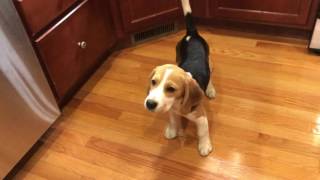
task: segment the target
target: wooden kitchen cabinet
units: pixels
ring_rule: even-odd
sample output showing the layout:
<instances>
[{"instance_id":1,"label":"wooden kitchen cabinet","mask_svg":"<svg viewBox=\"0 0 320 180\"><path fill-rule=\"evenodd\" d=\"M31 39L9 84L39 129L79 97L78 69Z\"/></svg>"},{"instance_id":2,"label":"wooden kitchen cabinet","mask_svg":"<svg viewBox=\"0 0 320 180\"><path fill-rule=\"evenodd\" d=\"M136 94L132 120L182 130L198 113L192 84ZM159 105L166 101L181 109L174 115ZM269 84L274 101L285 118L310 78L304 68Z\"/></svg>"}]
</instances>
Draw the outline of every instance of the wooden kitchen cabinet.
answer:
<instances>
[{"instance_id":1,"label":"wooden kitchen cabinet","mask_svg":"<svg viewBox=\"0 0 320 180\"><path fill-rule=\"evenodd\" d=\"M265 24L270 25L301 29L311 29L319 2L319 0L258 0L205 0L191 0L191 5L194 12L195 16L201 18L212 19L213 24L215 20L225 20L237 22L247 22L255 24Z\"/></svg>"},{"instance_id":2,"label":"wooden kitchen cabinet","mask_svg":"<svg viewBox=\"0 0 320 180\"><path fill-rule=\"evenodd\" d=\"M80 84L89 77L89 75L102 60L104 60L103 55L116 44L116 38L113 25L112 18L110 11L109 1L91 0L83 0L81 1L72 1L75 3L69 7L73 7L64 15L57 12L55 16L61 18L57 21L51 21L51 18L42 21L48 24L44 26L49 26L48 30L39 35L30 37L33 42L36 51L42 63L55 92L59 104L64 104L65 99L70 97L73 93L75 89L79 88ZM23 12L20 12L22 17L28 22L30 17ZM46 3L38 3L37 7L43 4L43 8L49 8ZM19 8L23 9L25 4L18 4ZM33 17L36 13L34 9L31 13ZM27 22L26 27L32 29Z\"/></svg>"},{"instance_id":3,"label":"wooden kitchen cabinet","mask_svg":"<svg viewBox=\"0 0 320 180\"><path fill-rule=\"evenodd\" d=\"M123 25L126 32L142 31L151 26L156 25L170 21L173 21L182 15L180 0L161 0L157 1L143 0L121 0L117 3L119 3L120 11L122 18Z\"/></svg>"},{"instance_id":4,"label":"wooden kitchen cabinet","mask_svg":"<svg viewBox=\"0 0 320 180\"><path fill-rule=\"evenodd\" d=\"M150 31L163 25L175 22L183 17L180 0L162 0L158 1L142 0L52 0L44 2L43 0L13 0L28 32L31 40L42 64L47 77L60 105L65 103L80 86L90 75L104 58L102 58L106 52L111 51L116 44L119 47L125 47L131 43L133 35L143 32ZM195 19L207 25L213 25L217 22L236 22L269 25L279 28L278 26L293 28L305 31L311 31L317 8L320 0L262 0L258 1L254 0L190 0Z\"/></svg>"}]
</instances>

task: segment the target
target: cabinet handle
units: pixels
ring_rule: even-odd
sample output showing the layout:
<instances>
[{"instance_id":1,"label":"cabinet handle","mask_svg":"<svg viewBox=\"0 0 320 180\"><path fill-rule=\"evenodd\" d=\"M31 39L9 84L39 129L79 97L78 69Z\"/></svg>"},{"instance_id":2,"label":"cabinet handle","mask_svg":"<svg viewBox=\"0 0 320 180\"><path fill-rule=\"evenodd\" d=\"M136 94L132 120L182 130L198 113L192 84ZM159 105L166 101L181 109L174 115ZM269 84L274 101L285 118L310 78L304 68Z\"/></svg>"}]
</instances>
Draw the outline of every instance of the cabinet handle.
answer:
<instances>
[{"instance_id":1,"label":"cabinet handle","mask_svg":"<svg viewBox=\"0 0 320 180\"><path fill-rule=\"evenodd\" d=\"M82 42L78 42L78 46L83 49L85 49L87 47L87 43L84 41L80 41Z\"/></svg>"}]
</instances>

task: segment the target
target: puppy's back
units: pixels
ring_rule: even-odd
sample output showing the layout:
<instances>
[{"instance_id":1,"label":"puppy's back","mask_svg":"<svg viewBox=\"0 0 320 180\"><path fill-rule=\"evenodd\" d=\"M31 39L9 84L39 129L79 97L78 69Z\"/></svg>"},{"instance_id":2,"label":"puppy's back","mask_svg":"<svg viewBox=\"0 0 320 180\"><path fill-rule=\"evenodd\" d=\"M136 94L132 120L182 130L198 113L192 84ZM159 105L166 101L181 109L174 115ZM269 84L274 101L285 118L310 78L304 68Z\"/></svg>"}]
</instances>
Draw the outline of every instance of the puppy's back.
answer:
<instances>
[{"instance_id":1,"label":"puppy's back","mask_svg":"<svg viewBox=\"0 0 320 180\"><path fill-rule=\"evenodd\" d=\"M177 60L178 66L185 70L186 72L190 72L193 77L198 83L201 88L205 91L205 90L210 79L210 70L208 61L209 51L208 45L204 39L200 36L195 25L193 21L192 15L192 11L190 5L189 0L181 0L184 13L185 17L186 27L186 34L183 38L178 44L176 50Z\"/></svg>"}]
</instances>

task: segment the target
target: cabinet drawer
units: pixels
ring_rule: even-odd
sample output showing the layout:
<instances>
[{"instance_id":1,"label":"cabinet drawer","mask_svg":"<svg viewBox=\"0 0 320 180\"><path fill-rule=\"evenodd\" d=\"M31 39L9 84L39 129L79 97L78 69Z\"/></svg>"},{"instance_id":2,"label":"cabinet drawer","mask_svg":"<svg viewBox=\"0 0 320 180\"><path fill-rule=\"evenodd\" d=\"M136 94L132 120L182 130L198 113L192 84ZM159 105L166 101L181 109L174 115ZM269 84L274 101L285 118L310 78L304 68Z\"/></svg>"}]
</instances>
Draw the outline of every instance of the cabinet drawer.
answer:
<instances>
[{"instance_id":1,"label":"cabinet drawer","mask_svg":"<svg viewBox=\"0 0 320 180\"><path fill-rule=\"evenodd\" d=\"M119 2L122 19L124 27L126 32L140 31L150 27L154 25L158 25L165 22L172 21L176 20L179 16L182 16L180 5L180 0L162 0L158 1L140 0L121 0Z\"/></svg>"},{"instance_id":2,"label":"cabinet drawer","mask_svg":"<svg viewBox=\"0 0 320 180\"><path fill-rule=\"evenodd\" d=\"M113 34L111 34L112 30L110 23L106 18L106 14L107 10L105 8L104 3L99 0L85 0L64 18L50 29L42 36L37 39L35 43L42 60L44 63L55 86L58 95L60 99L64 97L87 73L87 72L93 65L97 63L97 58L108 48L115 42L115 38Z\"/></svg>"},{"instance_id":3,"label":"cabinet drawer","mask_svg":"<svg viewBox=\"0 0 320 180\"><path fill-rule=\"evenodd\" d=\"M240 1L236 0L216 0L213 4L213 9L215 17L225 19L245 21L276 25L283 26L288 26L305 27L308 23L311 9L314 4L314 0L280 0L272 2L268 0L262 0L258 1L254 0L244 0Z\"/></svg>"},{"instance_id":4,"label":"cabinet drawer","mask_svg":"<svg viewBox=\"0 0 320 180\"><path fill-rule=\"evenodd\" d=\"M26 23L28 29L31 34L32 35L33 35L38 32L47 25L53 20L66 10L73 4L77 2L78 1L79 2L82 0L15 0L15 3Z\"/></svg>"}]
</instances>

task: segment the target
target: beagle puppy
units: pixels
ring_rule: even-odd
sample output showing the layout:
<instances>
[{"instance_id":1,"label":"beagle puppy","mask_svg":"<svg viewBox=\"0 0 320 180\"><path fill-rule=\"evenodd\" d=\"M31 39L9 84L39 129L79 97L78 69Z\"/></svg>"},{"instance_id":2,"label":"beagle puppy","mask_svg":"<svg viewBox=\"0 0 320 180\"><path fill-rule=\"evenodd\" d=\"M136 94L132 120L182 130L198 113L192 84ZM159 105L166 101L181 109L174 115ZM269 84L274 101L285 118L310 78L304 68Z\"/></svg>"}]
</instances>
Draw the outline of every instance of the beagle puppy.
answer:
<instances>
[{"instance_id":1,"label":"beagle puppy","mask_svg":"<svg viewBox=\"0 0 320 180\"><path fill-rule=\"evenodd\" d=\"M189 0L181 0L186 21L187 32L185 36L177 45L176 50L176 57L177 65L168 64L156 67L152 72L150 76L150 83L147 96L144 103L146 109L152 112L169 112L169 121L165 131L165 138L172 139L183 134L183 129L181 123L181 116L195 123L197 127L198 143L198 148L200 155L207 156L212 150L212 146L209 134L208 122L205 110L201 103L204 93L210 98L215 98L215 89L211 82L210 77L211 69L209 59L209 47L205 40L198 34L197 30L192 21L191 10Z\"/></svg>"}]
</instances>

